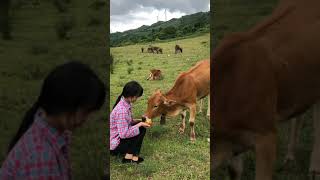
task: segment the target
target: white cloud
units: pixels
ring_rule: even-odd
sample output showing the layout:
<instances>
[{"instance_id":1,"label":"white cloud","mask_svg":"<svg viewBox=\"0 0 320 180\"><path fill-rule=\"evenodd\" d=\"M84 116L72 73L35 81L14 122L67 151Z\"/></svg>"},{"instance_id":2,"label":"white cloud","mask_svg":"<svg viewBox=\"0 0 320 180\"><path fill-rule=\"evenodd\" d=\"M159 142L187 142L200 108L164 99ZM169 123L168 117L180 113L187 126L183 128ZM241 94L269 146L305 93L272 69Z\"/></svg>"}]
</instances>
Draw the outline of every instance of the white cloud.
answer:
<instances>
[{"instance_id":1,"label":"white cloud","mask_svg":"<svg viewBox=\"0 0 320 180\"><path fill-rule=\"evenodd\" d=\"M135 29L142 26L143 25L150 25L157 22L157 15L159 21L165 21L165 9L159 10L152 8L152 10L149 9L151 8L144 8L143 6L142 10L138 11L131 11L128 15L124 16L118 15L111 16L110 29L111 33L116 32L121 32L132 29ZM166 13L167 17L167 21L173 18L179 18L182 16L186 15L186 13L183 13L179 11L171 12L167 10Z\"/></svg>"},{"instance_id":2,"label":"white cloud","mask_svg":"<svg viewBox=\"0 0 320 180\"><path fill-rule=\"evenodd\" d=\"M165 21L164 9L167 9L167 20L174 18L179 18L184 15L191 14L202 11L209 11L210 7L210 0L111 0L110 6L111 14L110 25L110 29L111 33L119 31L122 32L131 29L135 29L143 25L150 25L157 22L157 17L159 13L159 21Z\"/></svg>"}]
</instances>

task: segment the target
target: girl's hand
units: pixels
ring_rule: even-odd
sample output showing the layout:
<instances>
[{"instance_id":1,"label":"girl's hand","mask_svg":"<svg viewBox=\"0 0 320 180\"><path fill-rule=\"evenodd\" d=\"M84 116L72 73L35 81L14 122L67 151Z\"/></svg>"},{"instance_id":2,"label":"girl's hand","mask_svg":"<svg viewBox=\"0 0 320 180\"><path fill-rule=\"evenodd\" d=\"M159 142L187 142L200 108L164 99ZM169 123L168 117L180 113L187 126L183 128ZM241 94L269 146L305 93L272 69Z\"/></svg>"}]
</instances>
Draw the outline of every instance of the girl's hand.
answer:
<instances>
[{"instance_id":1,"label":"girl's hand","mask_svg":"<svg viewBox=\"0 0 320 180\"><path fill-rule=\"evenodd\" d=\"M141 119L133 119L133 122L137 123L141 122Z\"/></svg>"},{"instance_id":2,"label":"girl's hand","mask_svg":"<svg viewBox=\"0 0 320 180\"><path fill-rule=\"evenodd\" d=\"M139 127L143 127L148 128L150 127L150 125L144 122L139 122L138 125Z\"/></svg>"}]
</instances>

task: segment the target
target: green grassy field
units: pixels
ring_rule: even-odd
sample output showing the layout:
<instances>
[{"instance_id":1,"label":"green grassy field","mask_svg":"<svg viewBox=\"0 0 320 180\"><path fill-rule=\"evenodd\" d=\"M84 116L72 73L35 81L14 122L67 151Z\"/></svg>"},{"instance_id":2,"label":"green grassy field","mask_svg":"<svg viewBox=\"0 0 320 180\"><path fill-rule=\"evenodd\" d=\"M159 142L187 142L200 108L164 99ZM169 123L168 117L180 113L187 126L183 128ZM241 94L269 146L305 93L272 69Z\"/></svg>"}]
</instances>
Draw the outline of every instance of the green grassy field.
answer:
<instances>
[{"instance_id":1,"label":"green grassy field","mask_svg":"<svg viewBox=\"0 0 320 180\"><path fill-rule=\"evenodd\" d=\"M40 88L42 81L52 68L59 64L66 62L70 60L77 59L90 65L106 83L109 75L107 60L107 40L106 38L107 30L108 5L96 10L89 7L94 1L89 0L75 1L71 1L69 11L65 13L59 13L51 1L40 1L40 5L34 6L31 1L21 0L15 0L13 6L12 17L13 37L13 41L6 41L0 40L0 134L0 164L5 159L8 143L16 131L20 124L23 116L26 110L31 107L39 93ZM71 159L74 179L100 179L106 166L107 159L106 136L107 123L106 119L109 106L105 106L101 112L93 118L82 127L74 132L71 150ZM56 34L55 28L56 24L62 16L70 16L74 16L74 28L70 31L70 40L59 40ZM94 25L88 25L93 18L99 19L100 23ZM21 7L14 6L19 2L23 3Z\"/></svg>"},{"instance_id":2,"label":"green grassy field","mask_svg":"<svg viewBox=\"0 0 320 180\"><path fill-rule=\"evenodd\" d=\"M214 7L214 16L211 21L212 25L211 33L213 34L212 43L215 48L226 33L233 32L244 31L258 22L266 16L270 14L278 1L274 0L262 0L258 1L250 0L214 0L212 7ZM308 112L301 117L308 121L306 121L302 130L296 152L297 162L296 164L290 164L286 170L279 171L279 169L282 165L287 150L288 140L288 132L289 127L288 123L280 125L278 129L279 133L278 142L276 167L274 173L274 179L279 180L303 180L308 179L308 171L313 138L312 137L311 114L312 113ZM245 159L244 168L244 172L242 178L244 180L254 180L255 161L255 157L253 153L247 153L243 155ZM215 179L220 180L225 180L230 179L226 177L227 172L225 168L221 168L215 175Z\"/></svg>"},{"instance_id":3,"label":"green grassy field","mask_svg":"<svg viewBox=\"0 0 320 180\"><path fill-rule=\"evenodd\" d=\"M110 171L111 175L111 179L161 179L165 180L170 179L209 179L209 169L210 165L209 158L209 143L207 140L210 131L209 126L209 121L206 115L207 106L204 106L204 110L203 114L197 114L195 123L196 143L192 144L189 139L189 135L190 129L188 123L184 134L178 134L178 127L181 122L180 116L175 118L169 118L164 126L159 124L159 117L154 120L154 126L148 130L142 147L141 154L145 159L143 163L138 165L121 163L121 157L110 157L111 166ZM198 61L209 57L210 38L209 33L201 36L197 37L174 41L154 44L163 48L163 54L157 54L141 53L141 47L147 48L148 44L141 44L115 48L111 48L111 53L114 57L114 72L111 76L110 89L111 94L110 98L111 107L120 93L125 83L132 80L138 81L144 87L144 95L133 106L133 117L138 118L145 112L148 97L158 88L165 92L170 89L179 73L187 70L191 67ZM164 75L163 80L157 81L146 81L149 74L149 70L153 68L158 68L162 70ZM176 43L182 46L184 52L181 54L174 54L174 47ZM207 97L204 102L207 104Z\"/></svg>"}]
</instances>

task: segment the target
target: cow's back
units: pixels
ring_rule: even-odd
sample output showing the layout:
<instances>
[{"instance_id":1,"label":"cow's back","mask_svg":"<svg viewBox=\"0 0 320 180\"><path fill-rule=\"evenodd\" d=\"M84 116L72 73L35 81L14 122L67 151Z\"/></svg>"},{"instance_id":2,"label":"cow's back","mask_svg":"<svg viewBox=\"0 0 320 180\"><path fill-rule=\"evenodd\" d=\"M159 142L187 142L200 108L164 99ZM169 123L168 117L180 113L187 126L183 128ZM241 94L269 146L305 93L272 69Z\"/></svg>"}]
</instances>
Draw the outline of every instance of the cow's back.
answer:
<instances>
[{"instance_id":1,"label":"cow's back","mask_svg":"<svg viewBox=\"0 0 320 180\"><path fill-rule=\"evenodd\" d=\"M193 78L194 81L196 85L198 94L197 93L197 97L202 97L208 95L210 90L210 61L208 60L203 60L199 62L196 65L188 71L186 73Z\"/></svg>"},{"instance_id":2,"label":"cow's back","mask_svg":"<svg viewBox=\"0 0 320 180\"><path fill-rule=\"evenodd\" d=\"M275 58L272 59L275 66L275 70L278 77L278 112L282 117L284 119L296 112L301 112L310 106L315 100L319 98L320 86L320 78L318 78L320 70L320 17L320 12L317 7L320 7L320 2L312 0L306 1L297 0L295 1L282 1L271 16L265 20L267 21L275 16L280 16L272 24L266 27L263 27L263 22L254 27L251 31L258 34L257 39L259 38L267 44L271 48Z\"/></svg>"}]
</instances>

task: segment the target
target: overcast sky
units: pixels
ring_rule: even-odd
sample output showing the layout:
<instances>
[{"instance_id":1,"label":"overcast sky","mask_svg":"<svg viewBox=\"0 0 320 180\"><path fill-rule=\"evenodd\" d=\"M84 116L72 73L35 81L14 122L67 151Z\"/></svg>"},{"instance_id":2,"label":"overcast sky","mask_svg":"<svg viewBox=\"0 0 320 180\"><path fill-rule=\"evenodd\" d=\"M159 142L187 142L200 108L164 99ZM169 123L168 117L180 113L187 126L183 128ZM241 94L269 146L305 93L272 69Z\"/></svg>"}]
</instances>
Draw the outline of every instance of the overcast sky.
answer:
<instances>
[{"instance_id":1,"label":"overcast sky","mask_svg":"<svg viewBox=\"0 0 320 180\"><path fill-rule=\"evenodd\" d=\"M135 29L143 25L150 25L157 22L157 15L160 22L165 20L165 8L167 12L167 20L174 18L178 18L185 15L192 14L198 12L205 12L209 11L210 7L210 0L111 0L110 7L110 16L111 14L110 29L111 33L119 31L122 32L131 29Z\"/></svg>"}]
</instances>

